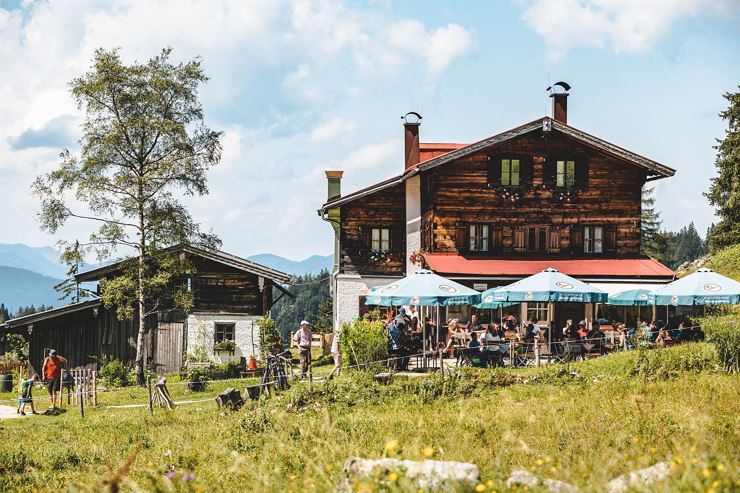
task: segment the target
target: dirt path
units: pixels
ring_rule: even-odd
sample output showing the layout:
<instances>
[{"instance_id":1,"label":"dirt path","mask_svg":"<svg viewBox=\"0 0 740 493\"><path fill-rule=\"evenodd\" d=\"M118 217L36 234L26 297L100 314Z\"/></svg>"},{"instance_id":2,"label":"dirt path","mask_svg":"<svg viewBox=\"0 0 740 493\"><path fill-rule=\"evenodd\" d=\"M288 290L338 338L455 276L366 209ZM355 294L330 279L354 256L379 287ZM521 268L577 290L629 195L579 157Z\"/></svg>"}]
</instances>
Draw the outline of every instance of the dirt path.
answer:
<instances>
[{"instance_id":1,"label":"dirt path","mask_svg":"<svg viewBox=\"0 0 740 493\"><path fill-rule=\"evenodd\" d=\"M5 419L22 418L26 417L31 416L30 411L30 406L27 405L27 411L28 411L26 416L19 415L16 411L16 407L4 405L0 405L0 420Z\"/></svg>"}]
</instances>

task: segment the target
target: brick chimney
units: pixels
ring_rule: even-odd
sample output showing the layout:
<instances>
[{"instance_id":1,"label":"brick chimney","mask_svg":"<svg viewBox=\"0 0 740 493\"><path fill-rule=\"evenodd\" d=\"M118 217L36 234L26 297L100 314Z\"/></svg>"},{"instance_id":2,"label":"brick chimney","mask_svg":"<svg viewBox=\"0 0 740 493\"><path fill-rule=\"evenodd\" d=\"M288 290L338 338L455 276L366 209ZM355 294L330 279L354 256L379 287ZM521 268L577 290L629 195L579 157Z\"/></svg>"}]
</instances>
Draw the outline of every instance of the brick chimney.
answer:
<instances>
[{"instance_id":1,"label":"brick chimney","mask_svg":"<svg viewBox=\"0 0 740 493\"><path fill-rule=\"evenodd\" d=\"M343 174L343 170L324 170L327 178L327 201L334 199L341 196L341 181Z\"/></svg>"},{"instance_id":2,"label":"brick chimney","mask_svg":"<svg viewBox=\"0 0 740 493\"><path fill-rule=\"evenodd\" d=\"M570 86L564 82L559 82L548 88L553 102L553 106L552 115L553 119L563 124L567 124L567 99L569 94ZM556 92L555 86L561 86L564 90L563 92Z\"/></svg>"},{"instance_id":3,"label":"brick chimney","mask_svg":"<svg viewBox=\"0 0 740 493\"><path fill-rule=\"evenodd\" d=\"M404 121L405 165L405 169L408 169L417 165L420 161L419 133L419 129L422 117L418 113L410 112L402 117Z\"/></svg>"}]
</instances>

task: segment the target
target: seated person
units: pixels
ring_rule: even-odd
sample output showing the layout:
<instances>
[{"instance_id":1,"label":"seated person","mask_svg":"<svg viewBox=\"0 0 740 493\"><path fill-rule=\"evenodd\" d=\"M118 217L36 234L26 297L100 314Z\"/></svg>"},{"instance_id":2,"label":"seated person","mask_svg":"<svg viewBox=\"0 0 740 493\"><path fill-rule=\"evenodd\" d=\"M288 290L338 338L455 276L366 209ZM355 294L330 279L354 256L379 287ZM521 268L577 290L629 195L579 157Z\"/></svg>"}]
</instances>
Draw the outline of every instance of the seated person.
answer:
<instances>
[{"instance_id":1,"label":"seated person","mask_svg":"<svg viewBox=\"0 0 740 493\"><path fill-rule=\"evenodd\" d=\"M470 321L467 325L467 328L469 332L477 331L481 331L482 327L479 322L476 314L472 314Z\"/></svg>"},{"instance_id":2,"label":"seated person","mask_svg":"<svg viewBox=\"0 0 740 493\"><path fill-rule=\"evenodd\" d=\"M469 342L467 343L467 347L471 349L477 349L479 350L481 346L476 332L471 332L471 337Z\"/></svg>"},{"instance_id":3,"label":"seated person","mask_svg":"<svg viewBox=\"0 0 740 493\"><path fill-rule=\"evenodd\" d=\"M660 347L667 347L672 345L673 340L669 331L665 328L661 328L656 338L655 343Z\"/></svg>"},{"instance_id":4,"label":"seated person","mask_svg":"<svg viewBox=\"0 0 740 493\"><path fill-rule=\"evenodd\" d=\"M450 358L454 357L454 351L455 347L464 347L469 337L466 327L458 323L458 319L450 319L448 326L448 337L447 344L443 351L447 353Z\"/></svg>"},{"instance_id":5,"label":"seated person","mask_svg":"<svg viewBox=\"0 0 740 493\"><path fill-rule=\"evenodd\" d=\"M695 325L692 330L693 334L693 340L698 342L706 340L705 339L705 334L704 332L699 325Z\"/></svg>"},{"instance_id":6,"label":"seated person","mask_svg":"<svg viewBox=\"0 0 740 493\"><path fill-rule=\"evenodd\" d=\"M584 320L583 320L578 323L578 328L577 330L579 339L583 339L584 338L588 335L588 331L586 327L588 323Z\"/></svg>"},{"instance_id":7,"label":"seated person","mask_svg":"<svg viewBox=\"0 0 740 493\"><path fill-rule=\"evenodd\" d=\"M594 320L592 324L592 329L588 333L586 337L588 343L594 344L594 347L591 349L595 352L603 353L604 349L604 340L605 334L601 330L599 321Z\"/></svg>"},{"instance_id":8,"label":"seated person","mask_svg":"<svg viewBox=\"0 0 740 493\"><path fill-rule=\"evenodd\" d=\"M521 334L520 339L525 343L529 344L535 342L535 337L534 324L530 323L525 326L525 333Z\"/></svg>"},{"instance_id":9,"label":"seated person","mask_svg":"<svg viewBox=\"0 0 740 493\"><path fill-rule=\"evenodd\" d=\"M399 371L405 370L408 363L408 359L406 356L408 342L405 329L405 325L402 321L402 318L397 317L389 326L388 347L388 352L391 359L391 367Z\"/></svg>"}]
</instances>

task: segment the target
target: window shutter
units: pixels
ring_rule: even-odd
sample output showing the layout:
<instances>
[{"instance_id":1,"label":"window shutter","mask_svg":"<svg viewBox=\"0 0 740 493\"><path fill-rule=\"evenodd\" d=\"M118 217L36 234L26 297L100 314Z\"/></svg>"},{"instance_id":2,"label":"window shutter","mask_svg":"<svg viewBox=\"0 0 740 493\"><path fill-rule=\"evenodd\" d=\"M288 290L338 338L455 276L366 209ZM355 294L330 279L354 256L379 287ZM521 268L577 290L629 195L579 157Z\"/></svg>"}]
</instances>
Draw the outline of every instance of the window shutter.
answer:
<instances>
[{"instance_id":1,"label":"window shutter","mask_svg":"<svg viewBox=\"0 0 740 493\"><path fill-rule=\"evenodd\" d=\"M543 164L543 183L547 189L554 189L556 184L556 180L557 158L546 158Z\"/></svg>"},{"instance_id":2,"label":"window shutter","mask_svg":"<svg viewBox=\"0 0 740 493\"><path fill-rule=\"evenodd\" d=\"M616 253L617 248L616 245L616 224L608 224L604 227L605 241L605 251L608 253Z\"/></svg>"},{"instance_id":3,"label":"window shutter","mask_svg":"<svg viewBox=\"0 0 740 493\"><path fill-rule=\"evenodd\" d=\"M579 189L584 190L588 190L589 174L589 161L586 157L581 159L577 159L575 164L576 186Z\"/></svg>"},{"instance_id":4,"label":"window shutter","mask_svg":"<svg viewBox=\"0 0 740 493\"><path fill-rule=\"evenodd\" d=\"M402 230L398 228L392 228L389 233L390 237L389 238L389 244L390 242L389 248L393 250L399 250L403 249L403 242L404 236Z\"/></svg>"},{"instance_id":5,"label":"window shutter","mask_svg":"<svg viewBox=\"0 0 740 493\"><path fill-rule=\"evenodd\" d=\"M468 250L468 225L461 223L456 224L456 238L455 236L456 247L459 252L466 251Z\"/></svg>"},{"instance_id":6,"label":"window shutter","mask_svg":"<svg viewBox=\"0 0 740 493\"><path fill-rule=\"evenodd\" d=\"M494 155L488 155L488 185L492 186L496 186L500 185L501 175L501 158Z\"/></svg>"},{"instance_id":7,"label":"window shutter","mask_svg":"<svg viewBox=\"0 0 740 493\"><path fill-rule=\"evenodd\" d=\"M583 253L583 235L582 228L578 226L572 226L570 232L570 246L571 254L577 255Z\"/></svg>"},{"instance_id":8,"label":"window shutter","mask_svg":"<svg viewBox=\"0 0 740 493\"><path fill-rule=\"evenodd\" d=\"M371 227L365 226L360 226L359 231L359 249L362 250L370 251L371 247Z\"/></svg>"},{"instance_id":9,"label":"window shutter","mask_svg":"<svg viewBox=\"0 0 740 493\"><path fill-rule=\"evenodd\" d=\"M502 239L503 237L502 232L502 228L492 225L490 228L490 248L489 248L492 253L500 253L502 246Z\"/></svg>"},{"instance_id":10,"label":"window shutter","mask_svg":"<svg viewBox=\"0 0 740 493\"><path fill-rule=\"evenodd\" d=\"M520 181L522 185L527 186L531 186L533 181L533 161L531 157L526 157L524 158L520 158Z\"/></svg>"}]
</instances>

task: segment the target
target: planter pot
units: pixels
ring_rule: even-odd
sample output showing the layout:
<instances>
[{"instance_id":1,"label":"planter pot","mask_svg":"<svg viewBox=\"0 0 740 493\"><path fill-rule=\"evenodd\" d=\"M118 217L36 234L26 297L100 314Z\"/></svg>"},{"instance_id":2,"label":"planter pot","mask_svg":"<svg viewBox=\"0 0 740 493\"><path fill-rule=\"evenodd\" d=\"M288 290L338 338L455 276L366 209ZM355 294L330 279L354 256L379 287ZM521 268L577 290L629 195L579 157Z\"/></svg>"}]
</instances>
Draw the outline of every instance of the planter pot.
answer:
<instances>
[{"instance_id":1,"label":"planter pot","mask_svg":"<svg viewBox=\"0 0 740 493\"><path fill-rule=\"evenodd\" d=\"M13 378L12 374L0 374L0 392L11 392L13 389Z\"/></svg>"}]
</instances>

